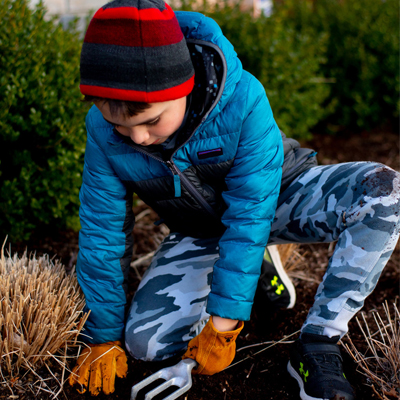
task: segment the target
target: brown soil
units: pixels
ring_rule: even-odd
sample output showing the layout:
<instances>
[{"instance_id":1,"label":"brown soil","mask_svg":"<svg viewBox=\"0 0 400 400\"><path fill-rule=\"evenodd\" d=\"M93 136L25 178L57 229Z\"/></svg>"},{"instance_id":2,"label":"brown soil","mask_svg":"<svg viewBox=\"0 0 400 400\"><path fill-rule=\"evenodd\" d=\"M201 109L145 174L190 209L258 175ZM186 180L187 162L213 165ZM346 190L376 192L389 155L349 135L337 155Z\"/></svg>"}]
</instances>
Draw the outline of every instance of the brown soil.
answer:
<instances>
[{"instance_id":1,"label":"brown soil","mask_svg":"<svg viewBox=\"0 0 400 400\"><path fill-rule=\"evenodd\" d=\"M286 400L298 399L298 390L296 382L286 372L289 344L279 344L258 354L254 354L268 345L255 347L238 352L234 362L243 361L216 375L209 377L195 375L192 389L179 399L202 400ZM237 348L249 345L273 340L277 341L299 330L304 322L332 250L327 244L301 245L300 251L306 259L297 269L312 280L293 278L297 291L297 302L294 309L271 313L255 304L251 321L246 324L237 342ZM399 149L398 134L381 131L336 137L315 135L313 141L303 145L317 149L320 164L327 164L350 161L379 161L399 171ZM50 238L37 236L31 242L13 246L13 251L22 251L26 245L30 251L58 256L69 269L75 262L78 249L77 235L72 232L59 232ZM368 313L372 310L382 311L382 303L386 300L391 304L399 294L400 264L400 250L399 245L387 265L374 292L367 300L363 310ZM178 359L171 360L161 363L149 363L131 360L127 379L117 380L115 393L109 396L99 394L98 399L129 399L131 386L162 367L174 364ZM152 224L158 217L150 211L136 224L134 232L135 240L135 259L155 249L166 232ZM379 399L368 385L366 378L356 371L356 365L348 354L343 350L346 376L353 385L359 400ZM365 348L365 343L355 320L349 326L350 337L361 352ZM65 384L64 392L57 397L78 400L91 397L88 393L82 396ZM43 391L40 396L34 397L28 393L17 393L19 399L48 398ZM132 270L131 292L133 293L139 282L136 273ZM10 390L0 386L0 398L9 398ZM136 215L147 208L140 204L135 210ZM141 274L143 268L138 268Z\"/></svg>"}]
</instances>

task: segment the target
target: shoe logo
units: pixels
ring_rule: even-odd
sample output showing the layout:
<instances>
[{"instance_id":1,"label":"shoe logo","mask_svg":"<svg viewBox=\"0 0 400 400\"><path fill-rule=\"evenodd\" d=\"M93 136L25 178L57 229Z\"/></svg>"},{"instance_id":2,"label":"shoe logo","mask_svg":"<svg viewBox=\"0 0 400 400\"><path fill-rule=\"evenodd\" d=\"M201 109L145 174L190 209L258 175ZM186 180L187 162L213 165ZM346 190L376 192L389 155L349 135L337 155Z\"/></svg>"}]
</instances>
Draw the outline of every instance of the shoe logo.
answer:
<instances>
[{"instance_id":1,"label":"shoe logo","mask_svg":"<svg viewBox=\"0 0 400 400\"><path fill-rule=\"evenodd\" d=\"M304 371L303 365L304 364L300 362L300 370L299 368L300 375L304 375L304 378L303 378L305 382L307 382L307 378L309 375L309 371Z\"/></svg>"},{"instance_id":2,"label":"shoe logo","mask_svg":"<svg viewBox=\"0 0 400 400\"><path fill-rule=\"evenodd\" d=\"M278 286L278 277L276 276L275 275L272 281L271 279L271 285L273 286L277 286L275 293L277 293L279 296L285 288L283 284L279 284Z\"/></svg>"}]
</instances>

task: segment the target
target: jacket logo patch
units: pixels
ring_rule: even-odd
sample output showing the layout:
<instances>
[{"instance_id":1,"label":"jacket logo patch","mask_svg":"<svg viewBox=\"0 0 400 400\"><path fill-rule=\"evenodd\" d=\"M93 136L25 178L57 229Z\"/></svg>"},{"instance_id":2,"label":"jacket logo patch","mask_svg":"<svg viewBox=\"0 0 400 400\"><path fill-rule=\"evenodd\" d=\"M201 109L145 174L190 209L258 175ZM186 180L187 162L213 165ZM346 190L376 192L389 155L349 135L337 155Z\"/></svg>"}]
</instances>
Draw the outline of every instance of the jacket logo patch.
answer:
<instances>
[{"instance_id":1,"label":"jacket logo patch","mask_svg":"<svg viewBox=\"0 0 400 400\"><path fill-rule=\"evenodd\" d=\"M223 155L223 150L222 148L218 148L216 149L208 150L197 152L198 158L201 159L205 159L218 156Z\"/></svg>"}]
</instances>

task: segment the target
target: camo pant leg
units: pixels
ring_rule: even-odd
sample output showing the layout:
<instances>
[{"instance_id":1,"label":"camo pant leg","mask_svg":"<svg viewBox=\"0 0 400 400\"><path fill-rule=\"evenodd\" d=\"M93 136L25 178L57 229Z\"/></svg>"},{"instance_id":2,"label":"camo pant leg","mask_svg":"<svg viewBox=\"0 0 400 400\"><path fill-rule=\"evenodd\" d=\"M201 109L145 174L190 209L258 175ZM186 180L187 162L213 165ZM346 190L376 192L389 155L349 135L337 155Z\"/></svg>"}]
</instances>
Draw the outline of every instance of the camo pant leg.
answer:
<instances>
[{"instance_id":1,"label":"camo pant leg","mask_svg":"<svg viewBox=\"0 0 400 400\"><path fill-rule=\"evenodd\" d=\"M219 256L218 245L219 238L207 239L196 239L178 234L170 234L162 243L156 253L149 268L144 275L130 307L125 330L125 336L126 348L133 357L148 361L159 361L172 356L184 350L187 346L188 341L192 339L199 324L204 323L209 317L205 310L206 306L206 301L210 288L213 267L216 260Z\"/></svg>"},{"instance_id":2,"label":"camo pant leg","mask_svg":"<svg viewBox=\"0 0 400 400\"><path fill-rule=\"evenodd\" d=\"M382 164L367 162L357 162L334 165L313 167L298 177L279 198L277 210L270 237L270 243L294 243L337 242L322 282L318 288L314 303L302 328L302 332L321 334L331 337L338 335L342 336L348 331L348 322L362 307L365 299L374 289L382 271L393 251L399 236L399 220L400 174Z\"/></svg>"}]
</instances>

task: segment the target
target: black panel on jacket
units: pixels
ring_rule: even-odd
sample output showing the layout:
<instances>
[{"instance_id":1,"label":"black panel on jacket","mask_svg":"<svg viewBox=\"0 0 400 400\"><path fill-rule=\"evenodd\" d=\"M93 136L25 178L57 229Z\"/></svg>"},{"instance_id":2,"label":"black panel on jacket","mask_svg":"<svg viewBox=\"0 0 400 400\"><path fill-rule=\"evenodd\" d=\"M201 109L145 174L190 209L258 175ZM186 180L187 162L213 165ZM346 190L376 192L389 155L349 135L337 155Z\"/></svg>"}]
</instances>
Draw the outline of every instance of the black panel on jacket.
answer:
<instances>
[{"instance_id":1,"label":"black panel on jacket","mask_svg":"<svg viewBox=\"0 0 400 400\"><path fill-rule=\"evenodd\" d=\"M180 232L193 237L214 237L222 234L226 229L219 219L214 218L204 210L183 186L181 188L182 192L180 197L175 197L175 193L173 177L168 175L164 177L138 182L124 182L125 185L136 193L143 201L157 212L160 217L172 232ZM185 176L189 179L192 184L218 214L221 217L226 208L226 205L222 197L223 190L226 190L225 178L233 163L233 159L222 163L210 165L201 165L193 166L184 171ZM189 219L191 224L186 224Z\"/></svg>"}]
</instances>

